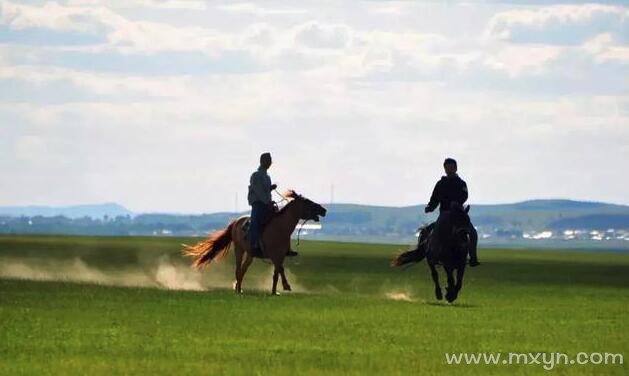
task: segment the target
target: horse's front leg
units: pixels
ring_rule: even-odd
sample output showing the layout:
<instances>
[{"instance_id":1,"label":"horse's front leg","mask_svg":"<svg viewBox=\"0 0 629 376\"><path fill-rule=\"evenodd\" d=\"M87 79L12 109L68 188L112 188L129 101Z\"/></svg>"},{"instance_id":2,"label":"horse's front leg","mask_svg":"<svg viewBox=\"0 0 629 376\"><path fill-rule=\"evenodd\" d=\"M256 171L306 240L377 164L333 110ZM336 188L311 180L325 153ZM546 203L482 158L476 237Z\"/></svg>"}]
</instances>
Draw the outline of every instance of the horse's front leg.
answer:
<instances>
[{"instance_id":1,"label":"horse's front leg","mask_svg":"<svg viewBox=\"0 0 629 376\"><path fill-rule=\"evenodd\" d=\"M453 269L451 268L444 268L446 269L447 277L446 298L446 299L449 303L453 302L456 298L456 294L455 283L453 273Z\"/></svg>"},{"instance_id":2,"label":"horse's front leg","mask_svg":"<svg viewBox=\"0 0 629 376\"><path fill-rule=\"evenodd\" d=\"M279 275L279 271L277 265L274 269L273 277L272 290L272 295L279 295L279 293L277 291L277 284Z\"/></svg>"},{"instance_id":3,"label":"horse's front leg","mask_svg":"<svg viewBox=\"0 0 629 376\"><path fill-rule=\"evenodd\" d=\"M245 275L247 271L253 260L253 258L250 253L245 253L244 258L245 256L245 258L240 268L240 278L238 282L238 292L242 292L242 283Z\"/></svg>"},{"instance_id":4,"label":"horse's front leg","mask_svg":"<svg viewBox=\"0 0 629 376\"><path fill-rule=\"evenodd\" d=\"M463 263L463 266L457 269L457 276L455 290L455 298L457 297L462 287L465 269L465 265Z\"/></svg>"},{"instance_id":5,"label":"horse's front leg","mask_svg":"<svg viewBox=\"0 0 629 376\"><path fill-rule=\"evenodd\" d=\"M435 295L437 300L441 300L443 299L442 292L439 282L439 276L437 271L435 265L429 263L430 271L431 269L431 274L435 287Z\"/></svg>"}]
</instances>

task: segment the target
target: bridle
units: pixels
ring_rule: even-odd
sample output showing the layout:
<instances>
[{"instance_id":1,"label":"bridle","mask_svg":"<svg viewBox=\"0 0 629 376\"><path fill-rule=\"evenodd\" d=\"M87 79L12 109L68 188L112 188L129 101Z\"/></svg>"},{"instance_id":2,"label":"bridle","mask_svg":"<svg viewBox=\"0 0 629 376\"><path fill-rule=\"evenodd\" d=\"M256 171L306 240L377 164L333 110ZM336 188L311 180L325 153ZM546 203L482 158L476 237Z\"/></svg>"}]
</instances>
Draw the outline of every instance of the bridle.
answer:
<instances>
[{"instance_id":1,"label":"bridle","mask_svg":"<svg viewBox=\"0 0 629 376\"><path fill-rule=\"evenodd\" d=\"M276 189L274 191L277 195L281 197L281 200L277 203L280 204L284 202L287 202L288 200L288 198L287 198Z\"/></svg>"},{"instance_id":2,"label":"bridle","mask_svg":"<svg viewBox=\"0 0 629 376\"><path fill-rule=\"evenodd\" d=\"M299 227L297 233L297 238L296 249L298 252L298 248L300 244L300 235L301 231L305 225L311 219L303 219L300 226ZM274 191L277 195L281 197L281 199L278 204L289 201L290 200L276 189Z\"/></svg>"}]
</instances>

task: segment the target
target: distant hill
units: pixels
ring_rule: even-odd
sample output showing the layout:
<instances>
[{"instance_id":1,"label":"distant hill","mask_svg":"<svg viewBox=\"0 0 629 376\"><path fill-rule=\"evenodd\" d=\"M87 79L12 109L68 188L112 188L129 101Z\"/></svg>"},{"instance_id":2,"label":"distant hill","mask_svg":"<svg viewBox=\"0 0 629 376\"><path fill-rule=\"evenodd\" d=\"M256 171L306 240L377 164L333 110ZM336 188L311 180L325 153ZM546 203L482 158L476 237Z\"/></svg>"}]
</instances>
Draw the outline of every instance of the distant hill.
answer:
<instances>
[{"instance_id":1,"label":"distant hill","mask_svg":"<svg viewBox=\"0 0 629 376\"><path fill-rule=\"evenodd\" d=\"M28 217L41 216L47 217L62 216L72 219L85 217L98 218L102 218L106 215L110 217L133 215L133 213L121 205L114 203L104 203L106 204L84 205L68 206L62 207L40 206L0 206L0 216L13 217L19 217L24 216Z\"/></svg>"},{"instance_id":2,"label":"distant hill","mask_svg":"<svg viewBox=\"0 0 629 376\"><path fill-rule=\"evenodd\" d=\"M523 231L555 228L563 220L570 220L570 224L577 227L584 226L588 227L593 221L586 216L629 215L629 206L592 202L565 200L532 200L510 204L484 205L471 205L470 214L475 226L506 229L518 229ZM434 220L437 214L423 214L424 205L401 207L386 207L345 204L332 204L327 206L331 214L324 220L326 224L333 227L340 223L357 229L373 227L395 229L400 227L409 229L415 227L420 223ZM614 218L617 228L629 229L629 220L625 217Z\"/></svg>"},{"instance_id":3,"label":"distant hill","mask_svg":"<svg viewBox=\"0 0 629 376\"><path fill-rule=\"evenodd\" d=\"M566 200L533 200L513 204L495 205L479 205L472 208L472 217L476 225L518 229L525 230L553 229L553 223L570 218L574 226L588 228L588 222L581 221L579 218L592 215L629 215L629 206L595 202L589 202ZM629 229L629 222L625 222L621 228Z\"/></svg>"},{"instance_id":4,"label":"distant hill","mask_svg":"<svg viewBox=\"0 0 629 376\"><path fill-rule=\"evenodd\" d=\"M591 229L596 230L619 229L627 229L629 222L629 215L617 214L596 214L592 215L588 215L571 218L564 218L553 222L548 225L549 229L563 230L570 229Z\"/></svg>"},{"instance_id":5,"label":"distant hill","mask_svg":"<svg viewBox=\"0 0 629 376\"><path fill-rule=\"evenodd\" d=\"M517 244L528 239L541 239L545 241L558 241L557 246L566 247L579 241L586 245L598 240L604 240L618 248L629 248L629 206L604 203L563 200L532 200L510 204L486 205L472 205L470 214L484 244ZM216 229L222 228L232 219L248 213L216 213L197 215L157 214L135 214L117 204L103 204L66 207L0 207L0 233L45 233L87 235L165 235L200 236ZM424 214L423 205L392 207L351 204L324 204L328 210L328 215L322 219L322 228L313 232L306 231L307 236L323 239L411 243L418 226L435 220L438 213ZM593 232L603 230L604 234ZM571 239L570 244L564 242Z\"/></svg>"}]
</instances>

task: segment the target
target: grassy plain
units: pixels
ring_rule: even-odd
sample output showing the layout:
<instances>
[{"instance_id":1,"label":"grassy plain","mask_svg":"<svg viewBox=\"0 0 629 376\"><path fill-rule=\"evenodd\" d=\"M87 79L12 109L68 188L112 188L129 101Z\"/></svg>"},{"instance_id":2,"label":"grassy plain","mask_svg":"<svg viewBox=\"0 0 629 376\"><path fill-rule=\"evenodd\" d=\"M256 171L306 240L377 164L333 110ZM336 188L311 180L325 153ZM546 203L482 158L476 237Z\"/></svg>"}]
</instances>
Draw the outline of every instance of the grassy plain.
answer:
<instances>
[{"instance_id":1,"label":"grassy plain","mask_svg":"<svg viewBox=\"0 0 629 376\"><path fill-rule=\"evenodd\" d=\"M629 374L629 322L629 254L597 252L481 249L483 266L467 271L463 290L455 305L436 302L427 268L423 263L404 270L389 269L388 262L403 246L328 242L302 242L300 258L287 262L288 276L296 291L277 297L270 296L270 265L256 260L245 279L243 296L231 293L232 256L202 272L191 271L178 253L180 242L191 243L193 239L159 238L97 238L93 237L1 236L0 241L0 374L246 374L387 374L543 374L543 364L495 365L446 365L445 353L471 352L565 353L574 358L579 352L618 353L625 357L623 365L555 365L552 374Z\"/></svg>"}]
</instances>

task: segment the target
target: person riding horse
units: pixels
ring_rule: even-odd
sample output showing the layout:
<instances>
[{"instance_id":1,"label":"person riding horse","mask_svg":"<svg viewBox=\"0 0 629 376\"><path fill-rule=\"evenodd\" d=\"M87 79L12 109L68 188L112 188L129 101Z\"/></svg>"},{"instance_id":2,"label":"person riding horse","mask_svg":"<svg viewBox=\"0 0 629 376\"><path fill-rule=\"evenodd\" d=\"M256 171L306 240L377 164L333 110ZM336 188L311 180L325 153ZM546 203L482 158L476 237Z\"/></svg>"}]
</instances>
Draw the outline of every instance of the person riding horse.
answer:
<instances>
[{"instance_id":1,"label":"person riding horse","mask_svg":"<svg viewBox=\"0 0 629 376\"><path fill-rule=\"evenodd\" d=\"M250 176L250 184L248 188L248 204L252 207L251 214L251 220L249 230L249 237L252 254L258 256L262 256L260 240L264 224L269 220L272 214L276 211L275 204L272 199L271 192L277 188L277 185L272 183L271 179L267 172L272 164L272 159L271 154L267 152L260 155L260 164L257 170ZM296 256L298 253L289 249L286 254L288 256Z\"/></svg>"},{"instance_id":2,"label":"person riding horse","mask_svg":"<svg viewBox=\"0 0 629 376\"><path fill-rule=\"evenodd\" d=\"M457 175L457 162L451 158L447 158L444 162L444 168L446 175L441 178L436 184L428 204L425 208L425 213L429 213L434 211L439 206L440 213L439 217L436 221L421 229L418 241L418 249L420 253L419 262L426 256L426 240L433 230L438 227L440 222L444 219L444 214L448 213L452 208L462 206L467 201L468 195L467 184ZM474 226L470 224L470 229L471 246L469 250L470 256L469 265L473 267L480 265L477 256L477 248L478 236Z\"/></svg>"}]
</instances>

